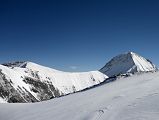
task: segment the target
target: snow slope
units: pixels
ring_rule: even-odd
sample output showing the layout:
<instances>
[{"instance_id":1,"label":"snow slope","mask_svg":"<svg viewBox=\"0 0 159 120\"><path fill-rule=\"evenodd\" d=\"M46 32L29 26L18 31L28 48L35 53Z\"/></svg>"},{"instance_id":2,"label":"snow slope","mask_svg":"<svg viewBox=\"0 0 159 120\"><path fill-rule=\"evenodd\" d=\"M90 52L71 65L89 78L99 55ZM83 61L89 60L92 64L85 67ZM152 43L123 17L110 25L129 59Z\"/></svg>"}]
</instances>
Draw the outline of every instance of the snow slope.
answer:
<instances>
[{"instance_id":1,"label":"snow slope","mask_svg":"<svg viewBox=\"0 0 159 120\"><path fill-rule=\"evenodd\" d=\"M104 74L98 71L82 72L78 73L64 72L60 71L50 68L39 65L35 63L29 62L18 62L14 63L11 63L3 65L0 65L1 75L6 77L1 77L0 82L0 89L2 89L0 93L3 92L0 96L1 97L6 100L11 102L14 101L9 99L14 99L15 102L29 102L33 101L33 102L45 100L67 94L82 90L84 89L100 83L104 81L108 77ZM13 92L12 94L13 89L16 93L16 97L17 95L16 99ZM9 93L7 95L3 94L5 93ZM20 98L18 96L23 96ZM26 99L26 98L30 98L31 99Z\"/></svg>"},{"instance_id":2,"label":"snow slope","mask_svg":"<svg viewBox=\"0 0 159 120\"><path fill-rule=\"evenodd\" d=\"M102 73L98 71L80 72L66 72L60 71L50 68L39 65L31 62L27 62L26 68L27 70L31 70L37 72L38 75L41 80L44 80L49 78L49 80L53 82L53 84L57 86L62 92L66 94L72 92L72 87L73 85L76 89L76 91L78 91L88 87L92 86L96 84L98 84L107 78L108 78L107 76ZM28 73L28 76L32 76L31 74L29 75Z\"/></svg>"},{"instance_id":3,"label":"snow slope","mask_svg":"<svg viewBox=\"0 0 159 120\"><path fill-rule=\"evenodd\" d=\"M159 72L154 73L146 73L139 75L135 75L130 77L124 78L119 79L113 82L108 83L83 92L80 92L66 96L38 103L30 104L32 103L26 104L19 104L21 103L15 104L0 104L0 120L158 120L159 116L159 103L158 105L159 97Z\"/></svg>"},{"instance_id":4,"label":"snow slope","mask_svg":"<svg viewBox=\"0 0 159 120\"><path fill-rule=\"evenodd\" d=\"M67 94L73 92L74 92L72 88L74 86L77 92L78 91L94 85L97 84L98 84L107 78L108 78L107 76L102 73L98 71L82 72L75 72L75 73L59 71L54 69L39 65L35 63L30 62L26 62L25 68L22 68L16 67L12 69L20 73L24 74L24 76L27 76L36 78L42 80L40 81L44 81L48 80L53 83L54 86L59 89L62 93Z\"/></svg>"},{"instance_id":5,"label":"snow slope","mask_svg":"<svg viewBox=\"0 0 159 120\"><path fill-rule=\"evenodd\" d=\"M110 77L114 75L130 73L143 72L152 71L156 71L157 69L153 63L149 60L144 58L141 56L137 54L132 52L127 52L129 53L121 54L113 58L101 69L99 70L104 73Z\"/></svg>"}]
</instances>

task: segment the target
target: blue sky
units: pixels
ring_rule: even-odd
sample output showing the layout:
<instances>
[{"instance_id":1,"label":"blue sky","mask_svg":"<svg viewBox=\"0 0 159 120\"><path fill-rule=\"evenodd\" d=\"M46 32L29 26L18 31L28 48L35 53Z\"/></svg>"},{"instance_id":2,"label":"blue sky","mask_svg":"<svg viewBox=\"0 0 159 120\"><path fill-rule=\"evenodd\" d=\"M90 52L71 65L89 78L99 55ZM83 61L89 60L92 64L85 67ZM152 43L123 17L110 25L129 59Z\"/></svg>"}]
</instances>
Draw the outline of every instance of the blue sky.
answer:
<instances>
[{"instance_id":1,"label":"blue sky","mask_svg":"<svg viewBox=\"0 0 159 120\"><path fill-rule=\"evenodd\" d=\"M159 65L159 59L158 55L159 51L159 1L149 0L150 1L142 0L71 0L13 0L6 0L4 1L0 1L0 40L1 44L0 49L0 63L19 60L28 61L32 61L47 66L66 71L82 71L95 70L100 68L109 60L114 56L121 53L129 51L133 51L151 60L156 64Z\"/></svg>"}]
</instances>

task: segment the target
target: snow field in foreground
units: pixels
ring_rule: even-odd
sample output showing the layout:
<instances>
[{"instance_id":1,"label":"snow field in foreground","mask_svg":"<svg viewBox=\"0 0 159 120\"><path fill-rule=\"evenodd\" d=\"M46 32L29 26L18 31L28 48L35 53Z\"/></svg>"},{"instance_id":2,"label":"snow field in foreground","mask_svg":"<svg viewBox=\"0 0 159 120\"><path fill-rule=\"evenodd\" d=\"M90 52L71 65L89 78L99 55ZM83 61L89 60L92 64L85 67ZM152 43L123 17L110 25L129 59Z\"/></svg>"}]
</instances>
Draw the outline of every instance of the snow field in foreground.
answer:
<instances>
[{"instance_id":1,"label":"snow field in foreground","mask_svg":"<svg viewBox=\"0 0 159 120\"><path fill-rule=\"evenodd\" d=\"M0 120L158 120L159 116L159 103L158 105L159 97L159 72L155 73L149 73L140 75L136 75L126 78L122 78L110 83L102 85L98 87L82 92L80 92L63 97L43 102L36 103L16 104L0 104Z\"/></svg>"}]
</instances>

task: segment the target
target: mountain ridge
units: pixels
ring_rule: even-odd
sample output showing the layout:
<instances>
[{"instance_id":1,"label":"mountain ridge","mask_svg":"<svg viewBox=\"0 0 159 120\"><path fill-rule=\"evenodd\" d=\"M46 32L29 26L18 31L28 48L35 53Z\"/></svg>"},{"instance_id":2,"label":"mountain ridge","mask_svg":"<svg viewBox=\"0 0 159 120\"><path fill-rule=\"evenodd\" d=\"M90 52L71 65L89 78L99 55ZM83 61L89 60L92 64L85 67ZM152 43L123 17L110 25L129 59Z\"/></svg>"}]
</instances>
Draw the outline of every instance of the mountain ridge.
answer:
<instances>
[{"instance_id":1,"label":"mountain ridge","mask_svg":"<svg viewBox=\"0 0 159 120\"><path fill-rule=\"evenodd\" d=\"M83 72L77 73L73 73L60 71L33 63L31 62L27 62L26 64L25 62L25 67L21 67L18 62L18 68L15 64L11 64L11 66L5 65L7 66L1 65L0 66L0 93L0 97L4 99L8 102L36 102L45 100L49 100L51 98L57 97L71 93L82 90L86 88L90 87L104 81L107 77L106 75L98 71Z\"/></svg>"},{"instance_id":2,"label":"mountain ridge","mask_svg":"<svg viewBox=\"0 0 159 120\"><path fill-rule=\"evenodd\" d=\"M157 71L157 69L153 63L151 61L144 58L137 54L132 52L128 52L128 53L121 54L111 59L103 68L98 71L78 72L66 72L47 67L32 62L26 61L21 61L13 62L2 64L0 66L0 102L22 102L20 103L27 102L37 102L41 101L48 100L51 98L59 97L65 95L76 92L84 90L88 88L91 88L100 84L107 80L107 79L111 81L112 80L107 78L111 77L110 78L117 75L124 74L134 74L138 72L148 72ZM118 78L114 77L113 80Z\"/></svg>"}]
</instances>

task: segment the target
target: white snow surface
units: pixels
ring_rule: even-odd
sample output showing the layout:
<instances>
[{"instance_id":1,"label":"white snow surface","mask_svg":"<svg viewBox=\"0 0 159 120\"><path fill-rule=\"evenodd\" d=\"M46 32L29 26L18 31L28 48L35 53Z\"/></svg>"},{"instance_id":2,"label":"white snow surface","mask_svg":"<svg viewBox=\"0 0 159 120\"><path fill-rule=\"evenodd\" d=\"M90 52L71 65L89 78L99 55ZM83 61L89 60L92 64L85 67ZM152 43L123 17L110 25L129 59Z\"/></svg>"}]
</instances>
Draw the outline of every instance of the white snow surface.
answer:
<instances>
[{"instance_id":1,"label":"white snow surface","mask_svg":"<svg viewBox=\"0 0 159 120\"><path fill-rule=\"evenodd\" d=\"M159 98L159 72L154 73L146 73L139 75L135 75L130 77L118 79L116 81L105 84L86 91L80 92L66 96L54 99L47 101L36 103L32 103L22 104L18 103L14 104L10 103L11 104L0 104L0 120L159 120L159 103L158 105Z\"/></svg>"},{"instance_id":2,"label":"white snow surface","mask_svg":"<svg viewBox=\"0 0 159 120\"><path fill-rule=\"evenodd\" d=\"M158 70L157 69L153 63L152 65L152 62L133 52L129 52L127 53L121 54L115 57L108 62L100 71L104 73L110 77L114 75L130 73L141 72L154 71Z\"/></svg>"}]
</instances>

